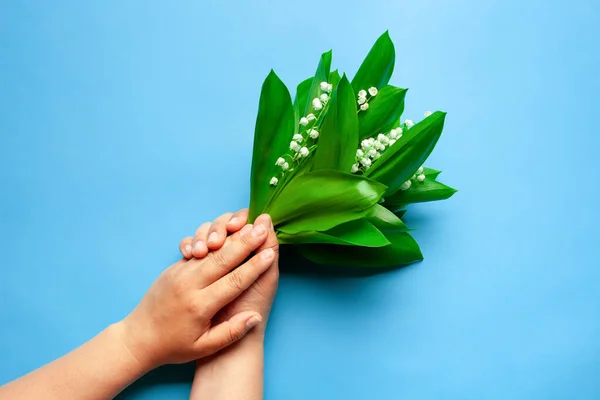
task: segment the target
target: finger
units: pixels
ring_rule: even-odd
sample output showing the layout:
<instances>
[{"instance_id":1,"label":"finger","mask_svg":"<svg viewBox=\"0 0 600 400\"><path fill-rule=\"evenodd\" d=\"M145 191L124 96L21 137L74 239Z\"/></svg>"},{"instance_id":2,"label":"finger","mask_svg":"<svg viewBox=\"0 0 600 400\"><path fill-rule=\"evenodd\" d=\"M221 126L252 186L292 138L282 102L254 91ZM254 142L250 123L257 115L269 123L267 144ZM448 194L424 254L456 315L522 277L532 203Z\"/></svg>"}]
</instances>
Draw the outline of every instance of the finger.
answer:
<instances>
[{"instance_id":1,"label":"finger","mask_svg":"<svg viewBox=\"0 0 600 400\"><path fill-rule=\"evenodd\" d=\"M209 250L216 250L220 249L223 245L227 236L227 224L231 219L233 215L232 213L225 213L216 219L211 226L208 233L207 244Z\"/></svg>"},{"instance_id":2,"label":"finger","mask_svg":"<svg viewBox=\"0 0 600 400\"><path fill-rule=\"evenodd\" d=\"M181 253L184 258L189 259L192 257L192 242L193 238L191 237L185 237L180 243L179 249Z\"/></svg>"},{"instance_id":3,"label":"finger","mask_svg":"<svg viewBox=\"0 0 600 400\"><path fill-rule=\"evenodd\" d=\"M255 255L245 263L220 279L207 287L203 291L203 298L208 299L204 301L207 312L211 315L215 314L226 305L230 303L253 284L273 263L275 255L273 249L267 249Z\"/></svg>"},{"instance_id":4,"label":"finger","mask_svg":"<svg viewBox=\"0 0 600 400\"><path fill-rule=\"evenodd\" d=\"M200 282L206 287L219 279L244 262L266 239L267 235L267 228L261 224L256 225L248 225L237 233L230 236L227 240L224 246L220 249L209 253L208 257L200 262L191 264L190 268L196 269L195 273L200 277Z\"/></svg>"},{"instance_id":5,"label":"finger","mask_svg":"<svg viewBox=\"0 0 600 400\"><path fill-rule=\"evenodd\" d=\"M245 311L235 315L227 321L221 323L213 327L196 341L195 345L199 358L211 355L241 339L246 333L263 320L259 313L252 311Z\"/></svg>"},{"instance_id":6,"label":"finger","mask_svg":"<svg viewBox=\"0 0 600 400\"><path fill-rule=\"evenodd\" d=\"M212 223L206 222L199 227L196 232L194 236L192 246L193 256L196 258L201 258L205 257L208 253L208 248L206 244L208 233Z\"/></svg>"},{"instance_id":7,"label":"finger","mask_svg":"<svg viewBox=\"0 0 600 400\"><path fill-rule=\"evenodd\" d=\"M246 225L248 218L248 209L246 208L235 213L227 224L227 230L232 233L239 231L242 227Z\"/></svg>"},{"instance_id":8,"label":"finger","mask_svg":"<svg viewBox=\"0 0 600 400\"><path fill-rule=\"evenodd\" d=\"M267 214L263 214L256 218L255 224L261 224L268 228L267 229L268 234L266 239L264 243L256 251L261 251L269 248L273 250L275 254L276 260L278 260L279 252L279 243L273 225L271 217Z\"/></svg>"}]
</instances>

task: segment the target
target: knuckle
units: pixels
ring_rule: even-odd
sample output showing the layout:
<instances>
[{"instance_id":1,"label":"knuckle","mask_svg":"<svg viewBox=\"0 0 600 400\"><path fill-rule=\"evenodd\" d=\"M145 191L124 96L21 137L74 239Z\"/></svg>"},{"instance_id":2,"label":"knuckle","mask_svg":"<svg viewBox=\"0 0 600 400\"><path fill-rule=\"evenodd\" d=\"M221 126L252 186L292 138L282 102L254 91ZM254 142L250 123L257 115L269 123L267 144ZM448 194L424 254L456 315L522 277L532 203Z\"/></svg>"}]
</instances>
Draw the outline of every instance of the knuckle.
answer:
<instances>
[{"instance_id":1,"label":"knuckle","mask_svg":"<svg viewBox=\"0 0 600 400\"><path fill-rule=\"evenodd\" d=\"M244 333L244 332L231 326L230 325L228 332L228 342L231 343L235 342L239 340L243 337Z\"/></svg>"},{"instance_id":2,"label":"knuckle","mask_svg":"<svg viewBox=\"0 0 600 400\"><path fill-rule=\"evenodd\" d=\"M190 314L201 317L205 315L207 313L207 309L205 305L199 301L191 300L187 303L187 308Z\"/></svg>"},{"instance_id":3,"label":"knuckle","mask_svg":"<svg viewBox=\"0 0 600 400\"><path fill-rule=\"evenodd\" d=\"M244 290L244 280L241 274L238 270L232 272L228 275L228 279L227 281L231 288L235 290L240 292Z\"/></svg>"},{"instance_id":4,"label":"knuckle","mask_svg":"<svg viewBox=\"0 0 600 400\"><path fill-rule=\"evenodd\" d=\"M179 279L172 280L172 284L173 292L176 296L181 297L186 293L188 288L188 284L183 280Z\"/></svg>"},{"instance_id":5,"label":"knuckle","mask_svg":"<svg viewBox=\"0 0 600 400\"><path fill-rule=\"evenodd\" d=\"M229 263L228 258L223 251L217 251L211 253L211 259L214 264L218 267L224 269L229 269Z\"/></svg>"}]
</instances>

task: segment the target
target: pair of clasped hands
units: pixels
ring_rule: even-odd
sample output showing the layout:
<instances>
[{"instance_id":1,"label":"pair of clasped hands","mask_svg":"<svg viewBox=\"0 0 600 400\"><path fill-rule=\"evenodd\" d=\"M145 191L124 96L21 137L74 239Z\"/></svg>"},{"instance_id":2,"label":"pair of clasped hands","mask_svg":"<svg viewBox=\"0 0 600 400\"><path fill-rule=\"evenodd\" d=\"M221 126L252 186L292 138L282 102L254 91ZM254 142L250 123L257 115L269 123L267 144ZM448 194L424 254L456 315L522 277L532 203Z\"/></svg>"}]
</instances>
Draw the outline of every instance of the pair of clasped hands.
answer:
<instances>
[{"instance_id":1,"label":"pair of clasped hands","mask_svg":"<svg viewBox=\"0 0 600 400\"><path fill-rule=\"evenodd\" d=\"M200 226L193 237L186 237L180 244L180 251L184 258L170 267L157 279L140 304L123 322L125 337L130 337L128 346L138 359L155 364L181 363L211 355L241 338L251 329L257 326L262 331L277 289L278 275L278 243L270 217L266 215L259 216L253 225L247 224L247 210L242 210L234 214L224 214L212 223L206 223Z\"/></svg>"},{"instance_id":2,"label":"pair of clasped hands","mask_svg":"<svg viewBox=\"0 0 600 400\"><path fill-rule=\"evenodd\" d=\"M183 258L162 272L133 311L121 321L109 326L96 336L78 348L56 360L14 381L0 387L0 400L25 399L61 399L102 400L112 398L145 373L161 365L197 361L190 399L261 399L263 395L264 347L265 327L278 285L278 243L270 216L261 214L252 224L247 224L248 214L247 209L233 213L224 214L211 223L201 224L194 236L181 240L180 247Z\"/></svg>"}]
</instances>

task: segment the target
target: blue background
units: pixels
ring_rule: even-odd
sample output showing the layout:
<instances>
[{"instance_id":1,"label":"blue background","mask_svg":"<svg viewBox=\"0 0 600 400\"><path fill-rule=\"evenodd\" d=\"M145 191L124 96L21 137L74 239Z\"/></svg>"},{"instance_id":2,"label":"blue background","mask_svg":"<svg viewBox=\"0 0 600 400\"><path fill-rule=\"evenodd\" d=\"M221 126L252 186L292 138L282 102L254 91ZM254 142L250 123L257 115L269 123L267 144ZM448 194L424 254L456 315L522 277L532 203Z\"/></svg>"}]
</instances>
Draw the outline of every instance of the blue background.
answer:
<instances>
[{"instance_id":1,"label":"blue background","mask_svg":"<svg viewBox=\"0 0 600 400\"><path fill-rule=\"evenodd\" d=\"M596 1L419 1L191 2L155 2L5 1L0 1L0 382L10 381L74 348L132 309L156 276L178 257L178 241L204 221L246 205L254 121L261 82L272 67L291 87L314 71L321 52L334 48L334 66L353 74L376 38L388 28L397 47L398 61L392 84L410 88L405 116L420 120L424 110L439 109L449 112L444 135L427 165L444 170L441 180L461 190L449 201L410 208L408 219L425 254L425 261L404 269L366 278L329 278L301 275L283 275L269 328L266 353L266 393L268 399L591 399L600 397L600 264L598 253L600 138L594 120L600 106L599 58L600 4ZM122 399L184 399L190 390L190 368L162 368L127 390Z\"/></svg>"}]
</instances>

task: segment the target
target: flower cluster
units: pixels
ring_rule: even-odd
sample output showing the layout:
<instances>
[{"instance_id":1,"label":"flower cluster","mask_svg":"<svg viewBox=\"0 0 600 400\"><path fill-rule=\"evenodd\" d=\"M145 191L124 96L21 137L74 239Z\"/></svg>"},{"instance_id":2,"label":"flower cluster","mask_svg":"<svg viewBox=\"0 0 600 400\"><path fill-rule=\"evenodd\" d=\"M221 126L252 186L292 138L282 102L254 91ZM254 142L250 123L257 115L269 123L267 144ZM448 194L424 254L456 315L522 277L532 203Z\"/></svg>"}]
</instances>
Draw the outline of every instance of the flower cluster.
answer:
<instances>
[{"instance_id":1,"label":"flower cluster","mask_svg":"<svg viewBox=\"0 0 600 400\"><path fill-rule=\"evenodd\" d=\"M379 90L375 87L371 87L368 89L368 93L365 89L359 91L357 101L359 108L358 112L368 110L369 106L369 102L372 98L373 97L377 95L378 91Z\"/></svg>"},{"instance_id":2,"label":"flower cluster","mask_svg":"<svg viewBox=\"0 0 600 400\"><path fill-rule=\"evenodd\" d=\"M404 131L409 129L415 124L411 119L406 119L399 127L392 129L387 134L379 133L376 138L369 138L362 141L361 146L356 152L355 162L351 168L351 173L365 172L371 167L374 161L381 157L382 153L389 147L395 144L397 140L401 138ZM419 173L413 178L421 182L425 179L421 168ZM411 184L409 181L402 186L406 186L405 190L409 188ZM428 111L424 113L425 117L430 116L433 112ZM376 88L370 88L375 90L374 92L376 96Z\"/></svg>"},{"instance_id":3,"label":"flower cluster","mask_svg":"<svg viewBox=\"0 0 600 400\"><path fill-rule=\"evenodd\" d=\"M362 141L361 146L356 152L356 162L352 165L351 172L356 173L360 171L365 171L369 169L374 161L380 158L385 149L396 143L396 141L402 137L403 129L399 127L391 130L385 134L379 133L376 138L369 138Z\"/></svg>"},{"instance_id":4,"label":"flower cluster","mask_svg":"<svg viewBox=\"0 0 600 400\"><path fill-rule=\"evenodd\" d=\"M412 185L412 181L416 181L420 183L424 182L426 178L427 177L423 174L424 168L421 166L412 177L412 178L408 180L401 185L400 190L404 191L409 189Z\"/></svg>"},{"instance_id":5,"label":"flower cluster","mask_svg":"<svg viewBox=\"0 0 600 400\"><path fill-rule=\"evenodd\" d=\"M313 142L311 146L310 140L315 141L319 136L319 116L324 110L329 100L329 96L333 89L332 84L325 82L321 82L319 86L322 93L311 101L312 107L317 114L310 113L300 118L298 133L294 134L290 143L291 154L286 154L279 157L274 164L282 168L281 177L288 171L293 171L295 166L301 162L301 159L306 158L316 147ZM279 179L278 177L272 177L270 181L270 186L277 186Z\"/></svg>"}]
</instances>

